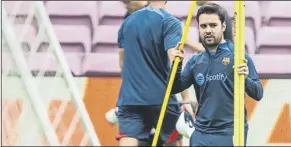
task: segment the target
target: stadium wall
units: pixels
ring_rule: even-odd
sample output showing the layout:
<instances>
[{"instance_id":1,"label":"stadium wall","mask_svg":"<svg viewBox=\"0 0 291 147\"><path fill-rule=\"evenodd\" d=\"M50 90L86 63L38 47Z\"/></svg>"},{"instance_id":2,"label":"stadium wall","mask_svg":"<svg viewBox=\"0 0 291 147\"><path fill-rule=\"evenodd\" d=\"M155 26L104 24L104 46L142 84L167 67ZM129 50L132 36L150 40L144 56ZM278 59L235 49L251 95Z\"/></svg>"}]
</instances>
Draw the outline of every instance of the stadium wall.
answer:
<instances>
[{"instance_id":1,"label":"stadium wall","mask_svg":"<svg viewBox=\"0 0 291 147\"><path fill-rule=\"evenodd\" d=\"M291 83L291 79L261 79L264 87L264 98L259 103L248 97L246 99L246 106L248 110L248 118L250 126L248 141L248 145L287 144L291 145L291 91L290 87ZM105 119L105 113L115 106L116 100L118 96L121 79L120 77L76 77L75 80L81 91L85 103L94 125L96 131L102 145L117 145L117 141L115 139L115 135L117 134L118 130L117 126L110 125ZM59 106L61 100L68 100L69 96L65 92L67 89L64 83L60 82L57 86L57 91L52 94L48 89L50 89L48 82L53 81L49 78L42 78L39 87L43 95L49 95L45 99L51 101L50 106ZM5 86L4 93L3 108L8 101L13 103L21 106L21 98L25 97L24 91L15 92L13 89L19 83L15 78L2 79ZM79 125L73 135L70 144L74 145L82 139L83 133L80 125ZM66 109L63 119L64 123L70 121L75 110L72 104ZM17 119L18 116L14 116L13 119ZM49 106L47 111L50 111ZM191 93L194 91L192 88Z\"/></svg>"}]
</instances>

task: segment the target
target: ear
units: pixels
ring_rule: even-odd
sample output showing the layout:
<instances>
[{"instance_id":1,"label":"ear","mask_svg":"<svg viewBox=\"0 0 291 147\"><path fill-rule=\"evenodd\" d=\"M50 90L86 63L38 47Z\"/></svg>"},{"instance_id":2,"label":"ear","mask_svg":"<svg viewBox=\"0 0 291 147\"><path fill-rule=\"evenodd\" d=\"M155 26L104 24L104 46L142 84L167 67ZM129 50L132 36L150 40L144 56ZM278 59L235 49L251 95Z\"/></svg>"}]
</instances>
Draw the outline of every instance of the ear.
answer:
<instances>
[{"instance_id":1,"label":"ear","mask_svg":"<svg viewBox=\"0 0 291 147\"><path fill-rule=\"evenodd\" d=\"M223 33L226 29L226 22L224 21L222 25L222 27Z\"/></svg>"}]
</instances>

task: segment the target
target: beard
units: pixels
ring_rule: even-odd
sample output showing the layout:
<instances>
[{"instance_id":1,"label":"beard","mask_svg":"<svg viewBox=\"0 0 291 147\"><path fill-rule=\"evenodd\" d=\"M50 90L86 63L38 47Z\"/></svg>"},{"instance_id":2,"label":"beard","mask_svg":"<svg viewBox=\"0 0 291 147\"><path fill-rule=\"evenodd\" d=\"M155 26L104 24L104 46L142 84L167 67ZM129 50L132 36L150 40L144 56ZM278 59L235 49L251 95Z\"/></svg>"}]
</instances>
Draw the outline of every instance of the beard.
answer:
<instances>
[{"instance_id":1,"label":"beard","mask_svg":"<svg viewBox=\"0 0 291 147\"><path fill-rule=\"evenodd\" d=\"M204 44L209 48L214 48L218 46L222 40L222 36L218 36L217 38L217 36L209 35L207 36L200 37L202 38L202 43Z\"/></svg>"}]
</instances>

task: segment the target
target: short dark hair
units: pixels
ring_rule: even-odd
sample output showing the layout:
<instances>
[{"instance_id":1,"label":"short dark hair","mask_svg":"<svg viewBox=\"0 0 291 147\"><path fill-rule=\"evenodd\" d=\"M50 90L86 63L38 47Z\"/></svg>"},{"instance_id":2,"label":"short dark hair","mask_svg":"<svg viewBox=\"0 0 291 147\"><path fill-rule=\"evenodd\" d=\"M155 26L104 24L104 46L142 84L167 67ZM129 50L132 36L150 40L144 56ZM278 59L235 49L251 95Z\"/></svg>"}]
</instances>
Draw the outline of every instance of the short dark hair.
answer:
<instances>
[{"instance_id":1,"label":"short dark hair","mask_svg":"<svg viewBox=\"0 0 291 147\"><path fill-rule=\"evenodd\" d=\"M221 23L225 22L225 13L226 13L224 9L219 5L214 3L208 3L206 4L201 6L198 10L196 19L199 24L199 18L201 14L216 14L218 15L221 22Z\"/></svg>"},{"instance_id":2,"label":"short dark hair","mask_svg":"<svg viewBox=\"0 0 291 147\"><path fill-rule=\"evenodd\" d=\"M129 0L121 0L122 3L127 4L131 1Z\"/></svg>"}]
</instances>

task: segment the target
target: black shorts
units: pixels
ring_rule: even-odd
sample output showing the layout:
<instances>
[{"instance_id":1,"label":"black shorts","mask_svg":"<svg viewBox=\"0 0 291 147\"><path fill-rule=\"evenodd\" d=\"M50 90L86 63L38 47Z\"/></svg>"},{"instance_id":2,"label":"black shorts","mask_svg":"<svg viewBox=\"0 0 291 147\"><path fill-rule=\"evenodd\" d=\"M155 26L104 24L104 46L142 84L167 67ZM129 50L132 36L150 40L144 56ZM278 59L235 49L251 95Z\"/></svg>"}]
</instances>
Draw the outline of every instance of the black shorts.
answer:
<instances>
[{"instance_id":1,"label":"black shorts","mask_svg":"<svg viewBox=\"0 0 291 147\"><path fill-rule=\"evenodd\" d=\"M130 137L135 138L141 141L151 142L154 137L150 134L151 128L156 128L160 113L161 109L161 106L123 106L118 108L117 116L119 123L119 133L117 139L124 137ZM183 137L177 132L176 127L176 123L181 113L181 110L179 105L172 104L168 106L164 118L158 142L159 146L160 145L174 141Z\"/></svg>"}]
</instances>

